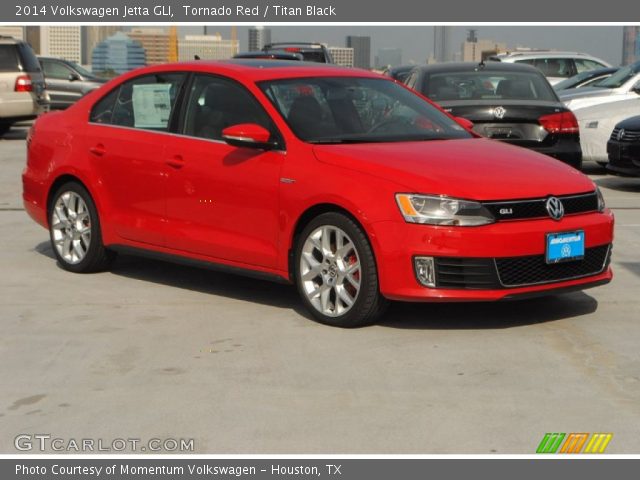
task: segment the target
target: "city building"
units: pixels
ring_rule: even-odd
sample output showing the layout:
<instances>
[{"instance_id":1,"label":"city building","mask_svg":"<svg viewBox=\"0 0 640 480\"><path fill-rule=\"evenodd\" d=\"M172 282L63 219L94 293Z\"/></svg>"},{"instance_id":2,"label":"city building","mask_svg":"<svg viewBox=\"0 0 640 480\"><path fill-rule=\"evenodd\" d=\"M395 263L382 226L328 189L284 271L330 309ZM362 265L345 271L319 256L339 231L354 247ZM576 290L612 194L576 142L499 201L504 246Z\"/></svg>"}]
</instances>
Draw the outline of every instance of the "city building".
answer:
<instances>
[{"instance_id":1,"label":"city building","mask_svg":"<svg viewBox=\"0 0 640 480\"><path fill-rule=\"evenodd\" d=\"M353 49L354 55L353 66L357 68L367 69L367 70L371 68L371 37L367 36L350 36L352 35L346 37L346 46Z\"/></svg>"},{"instance_id":2,"label":"city building","mask_svg":"<svg viewBox=\"0 0 640 480\"><path fill-rule=\"evenodd\" d=\"M40 26L40 44L39 53L43 56L49 56L59 58L78 63L82 63L83 57L82 27L78 26Z\"/></svg>"},{"instance_id":3,"label":"city building","mask_svg":"<svg viewBox=\"0 0 640 480\"><path fill-rule=\"evenodd\" d=\"M350 67L354 67L354 49L347 47L337 47L329 46L328 49L332 57L335 64L341 66Z\"/></svg>"},{"instance_id":4,"label":"city building","mask_svg":"<svg viewBox=\"0 0 640 480\"><path fill-rule=\"evenodd\" d=\"M461 60L467 62L479 62L486 59L488 57L497 53L507 51L507 47L505 43L501 43L486 39L479 39L475 36L462 43L461 50Z\"/></svg>"},{"instance_id":5,"label":"city building","mask_svg":"<svg viewBox=\"0 0 640 480\"><path fill-rule=\"evenodd\" d=\"M267 44L271 44L271 30L262 26L255 27L249 28L248 33L248 51L259 51Z\"/></svg>"},{"instance_id":6,"label":"city building","mask_svg":"<svg viewBox=\"0 0 640 480\"><path fill-rule=\"evenodd\" d=\"M134 28L127 33L128 36L142 45L146 54L146 61L147 65L153 65L166 63L169 61L170 41L170 36L168 32L161 28Z\"/></svg>"},{"instance_id":7,"label":"city building","mask_svg":"<svg viewBox=\"0 0 640 480\"><path fill-rule=\"evenodd\" d=\"M0 36L7 36L15 38L20 40L24 40L25 36L24 27L20 26L0 26Z\"/></svg>"},{"instance_id":8,"label":"city building","mask_svg":"<svg viewBox=\"0 0 640 480\"><path fill-rule=\"evenodd\" d=\"M193 60L196 56L204 60L214 60L229 59L239 52L239 44L238 40L231 40L223 39L219 33L214 35L188 35L178 41L178 57L180 61Z\"/></svg>"},{"instance_id":9,"label":"city building","mask_svg":"<svg viewBox=\"0 0 640 480\"><path fill-rule=\"evenodd\" d=\"M118 32L97 44L92 53L92 69L94 73L100 73L121 74L136 68L144 66L146 61L144 48L136 41L130 38L124 32Z\"/></svg>"},{"instance_id":10,"label":"city building","mask_svg":"<svg viewBox=\"0 0 640 480\"><path fill-rule=\"evenodd\" d=\"M622 63L624 66L640 60L640 26L625 26L623 29Z\"/></svg>"},{"instance_id":11,"label":"city building","mask_svg":"<svg viewBox=\"0 0 640 480\"><path fill-rule=\"evenodd\" d=\"M434 26L434 51L433 56L436 62L446 62L451 61L453 57L451 49L451 36L452 26Z\"/></svg>"},{"instance_id":12,"label":"city building","mask_svg":"<svg viewBox=\"0 0 640 480\"><path fill-rule=\"evenodd\" d=\"M111 25L113 26L86 26L82 27L83 56L82 63L86 65L91 63L91 59L92 53L97 44L103 41L109 37L122 30L122 27Z\"/></svg>"},{"instance_id":13,"label":"city building","mask_svg":"<svg viewBox=\"0 0 640 480\"><path fill-rule=\"evenodd\" d=\"M381 69L398 66L402 64L402 50L399 48L382 48L378 50L376 58L376 68Z\"/></svg>"}]
</instances>

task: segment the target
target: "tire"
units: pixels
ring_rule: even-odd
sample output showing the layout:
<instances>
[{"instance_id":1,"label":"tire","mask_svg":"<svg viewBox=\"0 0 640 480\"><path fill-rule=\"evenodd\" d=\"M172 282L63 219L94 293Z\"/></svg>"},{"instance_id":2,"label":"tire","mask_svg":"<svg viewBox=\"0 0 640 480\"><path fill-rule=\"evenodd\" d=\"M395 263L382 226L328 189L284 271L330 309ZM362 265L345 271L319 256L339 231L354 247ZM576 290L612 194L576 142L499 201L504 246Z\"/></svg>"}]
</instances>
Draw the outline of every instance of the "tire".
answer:
<instances>
[{"instance_id":1,"label":"tire","mask_svg":"<svg viewBox=\"0 0 640 480\"><path fill-rule=\"evenodd\" d=\"M294 268L295 282L303 302L315 320L321 323L344 328L354 328L372 324L383 314L388 302L380 293L376 263L371 246L363 230L348 216L335 212L320 214L308 224L297 238L294 259Z\"/></svg>"},{"instance_id":2,"label":"tire","mask_svg":"<svg viewBox=\"0 0 640 480\"><path fill-rule=\"evenodd\" d=\"M115 253L107 250L103 245L99 220L96 207L89 193L81 184L74 182L68 182L59 187L53 195L49 208L49 229L52 248L60 266L66 270L78 273L89 273L101 271L107 269L115 257Z\"/></svg>"},{"instance_id":3,"label":"tire","mask_svg":"<svg viewBox=\"0 0 640 480\"><path fill-rule=\"evenodd\" d=\"M0 136L4 135L5 134L10 130L12 125L11 124L1 123L0 124Z\"/></svg>"}]
</instances>

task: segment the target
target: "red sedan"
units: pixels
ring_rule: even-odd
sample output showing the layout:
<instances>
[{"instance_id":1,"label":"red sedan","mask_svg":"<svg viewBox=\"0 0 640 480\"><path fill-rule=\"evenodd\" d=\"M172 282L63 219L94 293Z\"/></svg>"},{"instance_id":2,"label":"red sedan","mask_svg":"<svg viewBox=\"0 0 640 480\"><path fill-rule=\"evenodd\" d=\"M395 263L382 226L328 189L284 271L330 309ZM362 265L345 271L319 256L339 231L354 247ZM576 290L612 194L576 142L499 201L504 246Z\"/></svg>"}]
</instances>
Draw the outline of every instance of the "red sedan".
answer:
<instances>
[{"instance_id":1,"label":"red sedan","mask_svg":"<svg viewBox=\"0 0 640 480\"><path fill-rule=\"evenodd\" d=\"M318 321L347 328L372 323L384 310L388 299L410 301L470 301L515 298L588 288L611 281L610 259L614 219L593 182L581 173L545 155L482 138L422 97L389 79L365 71L284 61L235 60L222 62L197 62L148 67L117 78L64 111L45 115L35 123L28 137L28 161L23 176L23 197L28 214L49 230L53 249L62 268L78 273L106 269L119 251L132 252L295 283L306 306Z\"/></svg>"}]
</instances>

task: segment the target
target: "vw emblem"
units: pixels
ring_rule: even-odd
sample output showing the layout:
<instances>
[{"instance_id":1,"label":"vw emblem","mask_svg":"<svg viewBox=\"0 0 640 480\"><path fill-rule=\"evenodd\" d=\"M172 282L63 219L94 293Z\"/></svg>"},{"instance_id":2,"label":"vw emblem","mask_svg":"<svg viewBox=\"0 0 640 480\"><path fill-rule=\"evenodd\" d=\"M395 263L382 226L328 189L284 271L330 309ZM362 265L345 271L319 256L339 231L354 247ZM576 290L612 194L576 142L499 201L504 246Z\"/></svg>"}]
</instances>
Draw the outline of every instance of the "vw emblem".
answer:
<instances>
[{"instance_id":1,"label":"vw emblem","mask_svg":"<svg viewBox=\"0 0 640 480\"><path fill-rule=\"evenodd\" d=\"M620 141L623 139L625 132L625 130L624 129L620 129L617 135L617 140Z\"/></svg>"},{"instance_id":2,"label":"vw emblem","mask_svg":"<svg viewBox=\"0 0 640 480\"><path fill-rule=\"evenodd\" d=\"M499 106L495 108L494 107L493 114L496 119L503 119L505 115L506 111L504 107L500 106Z\"/></svg>"},{"instance_id":3,"label":"vw emblem","mask_svg":"<svg viewBox=\"0 0 640 480\"><path fill-rule=\"evenodd\" d=\"M556 197L549 197L546 202L546 209L550 217L554 220L558 221L563 218L564 214L564 208L562 202Z\"/></svg>"}]
</instances>

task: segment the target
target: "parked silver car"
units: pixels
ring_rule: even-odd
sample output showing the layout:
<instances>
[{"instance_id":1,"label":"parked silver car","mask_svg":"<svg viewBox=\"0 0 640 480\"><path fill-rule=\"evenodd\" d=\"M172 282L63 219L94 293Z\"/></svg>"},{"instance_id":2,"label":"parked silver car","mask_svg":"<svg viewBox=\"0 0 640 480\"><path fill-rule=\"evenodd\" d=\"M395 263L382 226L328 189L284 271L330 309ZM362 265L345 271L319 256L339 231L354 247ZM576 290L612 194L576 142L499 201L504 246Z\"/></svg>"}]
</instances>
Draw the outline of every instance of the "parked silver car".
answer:
<instances>
[{"instance_id":1,"label":"parked silver car","mask_svg":"<svg viewBox=\"0 0 640 480\"><path fill-rule=\"evenodd\" d=\"M531 65L539 69L552 85L582 72L612 66L603 60L585 53L571 52L528 50L498 54L490 57L489 60L516 63L521 63Z\"/></svg>"},{"instance_id":2,"label":"parked silver car","mask_svg":"<svg viewBox=\"0 0 640 480\"><path fill-rule=\"evenodd\" d=\"M46 88L44 77L37 59L30 46L26 42L5 36L0 36L0 135L6 133L14 123L35 118L49 109L50 100Z\"/></svg>"},{"instance_id":3,"label":"parked silver car","mask_svg":"<svg viewBox=\"0 0 640 480\"><path fill-rule=\"evenodd\" d=\"M47 87L51 100L51 109L65 109L74 103L80 98L91 91L97 88L108 80L100 78L73 62L61 59L48 57L38 57L46 79Z\"/></svg>"}]
</instances>

